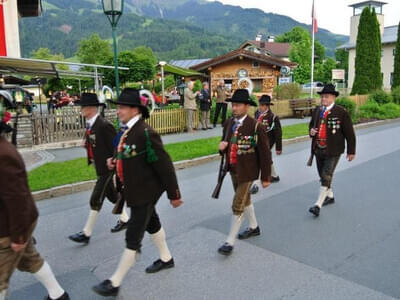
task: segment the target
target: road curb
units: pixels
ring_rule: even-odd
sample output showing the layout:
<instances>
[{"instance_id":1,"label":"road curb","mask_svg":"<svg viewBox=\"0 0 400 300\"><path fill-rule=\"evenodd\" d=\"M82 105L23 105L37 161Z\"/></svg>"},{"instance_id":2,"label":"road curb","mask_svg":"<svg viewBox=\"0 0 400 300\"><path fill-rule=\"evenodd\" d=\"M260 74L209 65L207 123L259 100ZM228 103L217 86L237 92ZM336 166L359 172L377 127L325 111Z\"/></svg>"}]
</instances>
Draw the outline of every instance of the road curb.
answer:
<instances>
[{"instance_id":1,"label":"road curb","mask_svg":"<svg viewBox=\"0 0 400 300\"><path fill-rule=\"evenodd\" d=\"M93 188L96 180L91 180L89 181L79 182L77 183L60 186L44 190L33 192L33 198L37 201L56 197L68 195L74 193L85 191L89 190ZM180 161L174 163L175 170L181 170L187 168L196 166L214 161L219 159L219 154L210 155L201 157L188 160ZM382 120L366 123L358 124L353 127L357 130L365 129L379 126L394 123L400 122L400 118L396 119ZM311 140L309 136L303 136L290 139L283 140L283 145L288 145L307 141Z\"/></svg>"}]
</instances>

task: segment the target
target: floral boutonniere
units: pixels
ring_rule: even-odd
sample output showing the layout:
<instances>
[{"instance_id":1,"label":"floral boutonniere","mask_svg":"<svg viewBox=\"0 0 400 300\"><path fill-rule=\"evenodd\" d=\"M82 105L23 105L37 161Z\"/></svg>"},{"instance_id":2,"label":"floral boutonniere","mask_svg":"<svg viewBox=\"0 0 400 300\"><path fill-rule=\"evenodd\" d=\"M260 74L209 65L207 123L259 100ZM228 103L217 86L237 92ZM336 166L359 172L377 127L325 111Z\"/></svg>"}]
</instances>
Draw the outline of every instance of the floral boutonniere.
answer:
<instances>
[{"instance_id":1,"label":"floral boutonniere","mask_svg":"<svg viewBox=\"0 0 400 300\"><path fill-rule=\"evenodd\" d=\"M133 145L128 145L124 143L122 146L121 152L120 150L117 155L118 155L117 159L128 159L133 157L137 155L136 149L136 145L132 144Z\"/></svg>"}]
</instances>

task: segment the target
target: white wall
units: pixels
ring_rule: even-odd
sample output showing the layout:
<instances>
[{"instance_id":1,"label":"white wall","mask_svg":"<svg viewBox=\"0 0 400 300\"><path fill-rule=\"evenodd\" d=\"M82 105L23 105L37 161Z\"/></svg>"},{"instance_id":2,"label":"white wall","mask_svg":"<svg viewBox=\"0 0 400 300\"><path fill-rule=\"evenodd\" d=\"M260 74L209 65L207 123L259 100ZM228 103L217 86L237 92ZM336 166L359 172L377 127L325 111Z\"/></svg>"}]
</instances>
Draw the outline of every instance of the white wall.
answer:
<instances>
[{"instance_id":1,"label":"white wall","mask_svg":"<svg viewBox=\"0 0 400 300\"><path fill-rule=\"evenodd\" d=\"M5 30L7 50L7 56L11 57L15 57L17 58L21 57L20 50L20 42L19 33L18 20L19 18L17 4L17 0L9 0L3 4L3 8L5 25Z\"/></svg>"}]
</instances>

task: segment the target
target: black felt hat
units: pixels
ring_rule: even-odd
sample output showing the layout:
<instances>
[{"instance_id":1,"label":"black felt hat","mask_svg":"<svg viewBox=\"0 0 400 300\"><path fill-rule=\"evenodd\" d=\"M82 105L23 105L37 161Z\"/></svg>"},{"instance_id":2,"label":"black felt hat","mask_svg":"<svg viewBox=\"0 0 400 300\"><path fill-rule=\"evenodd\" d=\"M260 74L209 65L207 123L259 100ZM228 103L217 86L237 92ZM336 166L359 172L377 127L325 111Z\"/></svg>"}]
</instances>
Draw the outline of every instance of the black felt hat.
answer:
<instances>
[{"instance_id":1,"label":"black felt hat","mask_svg":"<svg viewBox=\"0 0 400 300\"><path fill-rule=\"evenodd\" d=\"M140 110L143 118L149 118L149 111L147 107L142 103L140 94L140 90L132 88L125 88L121 93L117 101L109 101L116 104L129 106L134 107L138 107Z\"/></svg>"},{"instance_id":2,"label":"black felt hat","mask_svg":"<svg viewBox=\"0 0 400 300\"><path fill-rule=\"evenodd\" d=\"M226 101L234 103L239 103L248 104L252 106L257 106L257 104L252 100L251 99L249 93L247 89L239 89L235 91L231 99L226 99Z\"/></svg>"},{"instance_id":3,"label":"black felt hat","mask_svg":"<svg viewBox=\"0 0 400 300\"><path fill-rule=\"evenodd\" d=\"M259 100L259 104L268 105L274 105L271 101L271 97L268 95L262 95L260 99Z\"/></svg>"},{"instance_id":4,"label":"black felt hat","mask_svg":"<svg viewBox=\"0 0 400 300\"><path fill-rule=\"evenodd\" d=\"M88 106L102 106L103 104L99 102L97 95L98 94L92 93L82 93L80 100L79 100L74 103L83 107Z\"/></svg>"},{"instance_id":5,"label":"black felt hat","mask_svg":"<svg viewBox=\"0 0 400 300\"><path fill-rule=\"evenodd\" d=\"M332 84L326 84L321 91L317 92L317 93L321 95L324 94L331 94L337 96L335 97L339 96L339 92L335 90L335 86Z\"/></svg>"}]
</instances>

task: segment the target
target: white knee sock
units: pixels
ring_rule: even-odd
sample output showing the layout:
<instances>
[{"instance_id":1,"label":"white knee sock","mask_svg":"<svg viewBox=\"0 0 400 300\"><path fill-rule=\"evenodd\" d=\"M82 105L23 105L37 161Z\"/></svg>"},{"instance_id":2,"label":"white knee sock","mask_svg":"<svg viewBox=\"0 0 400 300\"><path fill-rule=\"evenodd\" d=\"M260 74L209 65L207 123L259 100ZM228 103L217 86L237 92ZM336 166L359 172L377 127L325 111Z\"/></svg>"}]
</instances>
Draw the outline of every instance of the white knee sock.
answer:
<instances>
[{"instance_id":1,"label":"white knee sock","mask_svg":"<svg viewBox=\"0 0 400 300\"><path fill-rule=\"evenodd\" d=\"M252 229L254 229L258 227L258 223L255 214L255 212L253 204L248 205L250 206L245 207L245 214L249 221L249 227Z\"/></svg>"},{"instance_id":2,"label":"white knee sock","mask_svg":"<svg viewBox=\"0 0 400 300\"><path fill-rule=\"evenodd\" d=\"M7 294L7 289L6 289L2 291L0 291L0 300L5 300L5 298Z\"/></svg>"},{"instance_id":3,"label":"white knee sock","mask_svg":"<svg viewBox=\"0 0 400 300\"><path fill-rule=\"evenodd\" d=\"M327 196L330 198L334 198L333 192L332 188L329 188L327 192Z\"/></svg>"},{"instance_id":4,"label":"white knee sock","mask_svg":"<svg viewBox=\"0 0 400 300\"><path fill-rule=\"evenodd\" d=\"M136 251L134 250L129 249L125 248L117 268L113 275L109 278L111 282L113 287L119 287L130 268L135 264L136 258Z\"/></svg>"},{"instance_id":5,"label":"white knee sock","mask_svg":"<svg viewBox=\"0 0 400 300\"><path fill-rule=\"evenodd\" d=\"M46 288L51 299L56 299L62 296L65 292L59 284L54 275L50 267L47 262L44 262L44 263L40 270L37 272L33 274L36 279Z\"/></svg>"},{"instance_id":6,"label":"white knee sock","mask_svg":"<svg viewBox=\"0 0 400 300\"><path fill-rule=\"evenodd\" d=\"M278 176L275 169L274 164L271 164L271 176L274 177L278 177Z\"/></svg>"},{"instance_id":7,"label":"white knee sock","mask_svg":"<svg viewBox=\"0 0 400 300\"><path fill-rule=\"evenodd\" d=\"M85 226L83 230L84 234L89 237L91 236L92 232L98 216L99 212L94 210L90 210L90 212Z\"/></svg>"},{"instance_id":8,"label":"white knee sock","mask_svg":"<svg viewBox=\"0 0 400 300\"><path fill-rule=\"evenodd\" d=\"M168 262L172 257L166 242L166 237L165 232L163 228L161 228L157 233L153 234L150 235L153 242L159 250L160 258L163 262Z\"/></svg>"},{"instance_id":9,"label":"white knee sock","mask_svg":"<svg viewBox=\"0 0 400 300\"><path fill-rule=\"evenodd\" d=\"M122 211L122 213L120 215L120 220L125 223L127 223L129 220L129 216L126 209L125 204Z\"/></svg>"},{"instance_id":10,"label":"white knee sock","mask_svg":"<svg viewBox=\"0 0 400 300\"><path fill-rule=\"evenodd\" d=\"M240 229L241 224L243 220L243 214L239 215L233 215L231 222L231 227L230 232L226 241L229 244L233 246L237 235Z\"/></svg>"},{"instance_id":11,"label":"white knee sock","mask_svg":"<svg viewBox=\"0 0 400 300\"><path fill-rule=\"evenodd\" d=\"M316 203L314 204L317 206L320 208L321 208L326 197L328 192L328 188L324 186L321 186L320 190L320 194L318 199Z\"/></svg>"}]
</instances>

